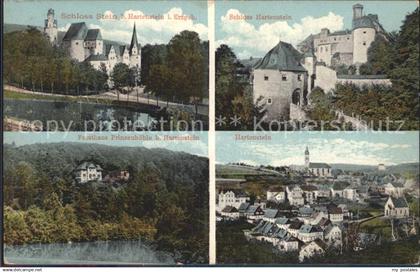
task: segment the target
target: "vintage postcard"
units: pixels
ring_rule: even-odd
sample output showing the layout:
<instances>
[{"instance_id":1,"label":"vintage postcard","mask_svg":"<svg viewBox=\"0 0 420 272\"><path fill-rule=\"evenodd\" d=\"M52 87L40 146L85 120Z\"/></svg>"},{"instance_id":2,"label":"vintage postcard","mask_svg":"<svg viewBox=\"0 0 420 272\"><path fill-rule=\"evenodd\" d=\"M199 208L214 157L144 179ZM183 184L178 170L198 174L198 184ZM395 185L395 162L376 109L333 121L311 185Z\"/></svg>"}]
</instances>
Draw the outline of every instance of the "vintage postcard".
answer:
<instances>
[{"instance_id":1,"label":"vintage postcard","mask_svg":"<svg viewBox=\"0 0 420 272\"><path fill-rule=\"evenodd\" d=\"M208 264L208 187L207 133L188 134L151 132L138 134L114 134L110 133L80 134L73 132L65 136L61 133L33 133L6 132L4 142L3 219L4 263L8 265L138 265L163 265Z\"/></svg>"},{"instance_id":2,"label":"vintage postcard","mask_svg":"<svg viewBox=\"0 0 420 272\"><path fill-rule=\"evenodd\" d=\"M413 265L419 262L418 234L419 198L419 132L381 133L342 132L338 133L294 133L290 134L268 133L225 132L217 135L217 151L216 184L217 189L216 218L217 264L308 265L312 264L333 265Z\"/></svg>"},{"instance_id":3,"label":"vintage postcard","mask_svg":"<svg viewBox=\"0 0 420 272\"><path fill-rule=\"evenodd\" d=\"M120 267L236 266L240 268L269 266L306 272L312 266L366 266L378 268L405 267L411 272L420 264L419 233L420 166L419 161L420 102L419 97L419 2L414 0L388 1L184 0L4 0L2 4L2 136L2 264L12 270L80 267L121 269Z\"/></svg>"},{"instance_id":4,"label":"vintage postcard","mask_svg":"<svg viewBox=\"0 0 420 272\"><path fill-rule=\"evenodd\" d=\"M215 27L216 31L216 130L257 130L261 131L300 130L419 130L419 104L418 95L419 86L418 57L418 1L387 1L380 4L376 1L225 1L216 3Z\"/></svg>"},{"instance_id":5,"label":"vintage postcard","mask_svg":"<svg viewBox=\"0 0 420 272\"><path fill-rule=\"evenodd\" d=\"M208 68L207 3L202 1L152 1L18 1L10 0L4 2L4 29L3 33L4 47L3 57L4 81L4 129L8 131L28 130L45 131L95 131L112 130L127 131L150 130L208 130Z\"/></svg>"}]
</instances>

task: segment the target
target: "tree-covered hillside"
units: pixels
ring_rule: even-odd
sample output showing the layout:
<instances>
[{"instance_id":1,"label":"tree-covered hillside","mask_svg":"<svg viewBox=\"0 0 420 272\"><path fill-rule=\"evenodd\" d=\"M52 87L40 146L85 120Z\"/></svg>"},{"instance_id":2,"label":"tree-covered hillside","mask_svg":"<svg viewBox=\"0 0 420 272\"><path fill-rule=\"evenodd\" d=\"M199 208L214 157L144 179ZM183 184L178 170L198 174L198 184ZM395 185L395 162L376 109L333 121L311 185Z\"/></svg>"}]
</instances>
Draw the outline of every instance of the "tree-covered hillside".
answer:
<instances>
[{"instance_id":1,"label":"tree-covered hillside","mask_svg":"<svg viewBox=\"0 0 420 272\"><path fill-rule=\"evenodd\" d=\"M116 147L94 144L66 143L51 143L20 146L6 145L4 149L4 203L5 207L4 236L6 244L43 243L78 241L147 239L153 241L158 249L170 252L181 262L206 262L208 257L208 159L180 152L175 152L164 149L148 149L140 147ZM114 171L127 170L131 173L128 182L111 184L98 181L89 182L85 184L77 183L74 178L74 170L80 163L86 161L95 163L103 167L103 176Z\"/></svg>"}]
</instances>

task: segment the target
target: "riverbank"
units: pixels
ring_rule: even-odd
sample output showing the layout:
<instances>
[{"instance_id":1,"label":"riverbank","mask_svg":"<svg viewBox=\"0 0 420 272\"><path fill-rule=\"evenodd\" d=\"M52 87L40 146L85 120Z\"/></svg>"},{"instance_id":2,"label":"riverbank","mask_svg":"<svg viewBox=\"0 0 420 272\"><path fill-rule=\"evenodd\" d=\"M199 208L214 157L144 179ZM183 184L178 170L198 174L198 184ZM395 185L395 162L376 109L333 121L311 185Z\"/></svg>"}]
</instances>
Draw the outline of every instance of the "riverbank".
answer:
<instances>
[{"instance_id":1,"label":"riverbank","mask_svg":"<svg viewBox=\"0 0 420 272\"><path fill-rule=\"evenodd\" d=\"M149 113L155 113L162 108L152 104L146 104L139 102L140 103L129 101L117 100L98 97L90 96L79 96L44 94L37 92L38 93L19 92L8 89L4 89L4 99L27 100L51 101L56 102L68 102L96 104L102 105L117 106L138 110L139 109L146 111Z\"/></svg>"}]
</instances>

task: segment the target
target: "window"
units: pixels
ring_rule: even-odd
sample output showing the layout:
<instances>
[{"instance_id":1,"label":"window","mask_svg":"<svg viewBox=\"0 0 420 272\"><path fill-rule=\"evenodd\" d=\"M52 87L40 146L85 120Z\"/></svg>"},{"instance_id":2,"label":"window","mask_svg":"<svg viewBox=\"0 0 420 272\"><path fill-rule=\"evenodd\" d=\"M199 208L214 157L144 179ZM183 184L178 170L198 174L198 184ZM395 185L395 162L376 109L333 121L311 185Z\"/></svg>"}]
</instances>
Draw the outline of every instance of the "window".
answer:
<instances>
[{"instance_id":1,"label":"window","mask_svg":"<svg viewBox=\"0 0 420 272\"><path fill-rule=\"evenodd\" d=\"M74 44L78 45L80 43L77 42Z\"/></svg>"},{"instance_id":2,"label":"window","mask_svg":"<svg viewBox=\"0 0 420 272\"><path fill-rule=\"evenodd\" d=\"M366 46L366 42L363 42L363 45Z\"/></svg>"},{"instance_id":3,"label":"window","mask_svg":"<svg viewBox=\"0 0 420 272\"><path fill-rule=\"evenodd\" d=\"M269 77L268 76L264 76L264 80L267 81L269 80Z\"/></svg>"},{"instance_id":4,"label":"window","mask_svg":"<svg viewBox=\"0 0 420 272\"><path fill-rule=\"evenodd\" d=\"M297 78L299 82L300 81L303 80L301 78L301 74L298 74Z\"/></svg>"},{"instance_id":5,"label":"window","mask_svg":"<svg viewBox=\"0 0 420 272\"><path fill-rule=\"evenodd\" d=\"M325 52L328 52L328 47L326 47L325 50Z\"/></svg>"},{"instance_id":6,"label":"window","mask_svg":"<svg viewBox=\"0 0 420 272\"><path fill-rule=\"evenodd\" d=\"M366 31L363 31L363 34L366 34Z\"/></svg>"},{"instance_id":7,"label":"window","mask_svg":"<svg viewBox=\"0 0 420 272\"><path fill-rule=\"evenodd\" d=\"M287 79L286 75L282 75L282 81L287 81Z\"/></svg>"},{"instance_id":8,"label":"window","mask_svg":"<svg viewBox=\"0 0 420 272\"><path fill-rule=\"evenodd\" d=\"M320 47L320 51L322 54L323 50L323 47Z\"/></svg>"},{"instance_id":9,"label":"window","mask_svg":"<svg viewBox=\"0 0 420 272\"><path fill-rule=\"evenodd\" d=\"M270 98L267 99L267 104L270 105L272 104L272 99Z\"/></svg>"}]
</instances>

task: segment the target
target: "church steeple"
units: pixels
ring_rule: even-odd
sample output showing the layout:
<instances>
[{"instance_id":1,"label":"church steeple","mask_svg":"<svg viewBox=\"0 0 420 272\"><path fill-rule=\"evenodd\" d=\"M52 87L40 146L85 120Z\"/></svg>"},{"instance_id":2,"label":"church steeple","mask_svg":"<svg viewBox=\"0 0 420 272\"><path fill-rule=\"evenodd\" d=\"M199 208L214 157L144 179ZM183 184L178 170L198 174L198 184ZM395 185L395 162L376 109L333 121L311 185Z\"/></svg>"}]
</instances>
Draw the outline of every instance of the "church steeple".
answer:
<instances>
[{"instance_id":1,"label":"church steeple","mask_svg":"<svg viewBox=\"0 0 420 272\"><path fill-rule=\"evenodd\" d=\"M129 50L130 56L132 53L137 54L139 49L139 46L137 38L136 29L136 24L134 23L133 31L132 36L132 37ZM133 51L133 47L135 51L134 53Z\"/></svg>"},{"instance_id":2,"label":"church steeple","mask_svg":"<svg viewBox=\"0 0 420 272\"><path fill-rule=\"evenodd\" d=\"M310 156L309 152L308 147L306 147L305 152L305 167L306 167L308 168L310 163L309 154Z\"/></svg>"}]
</instances>

